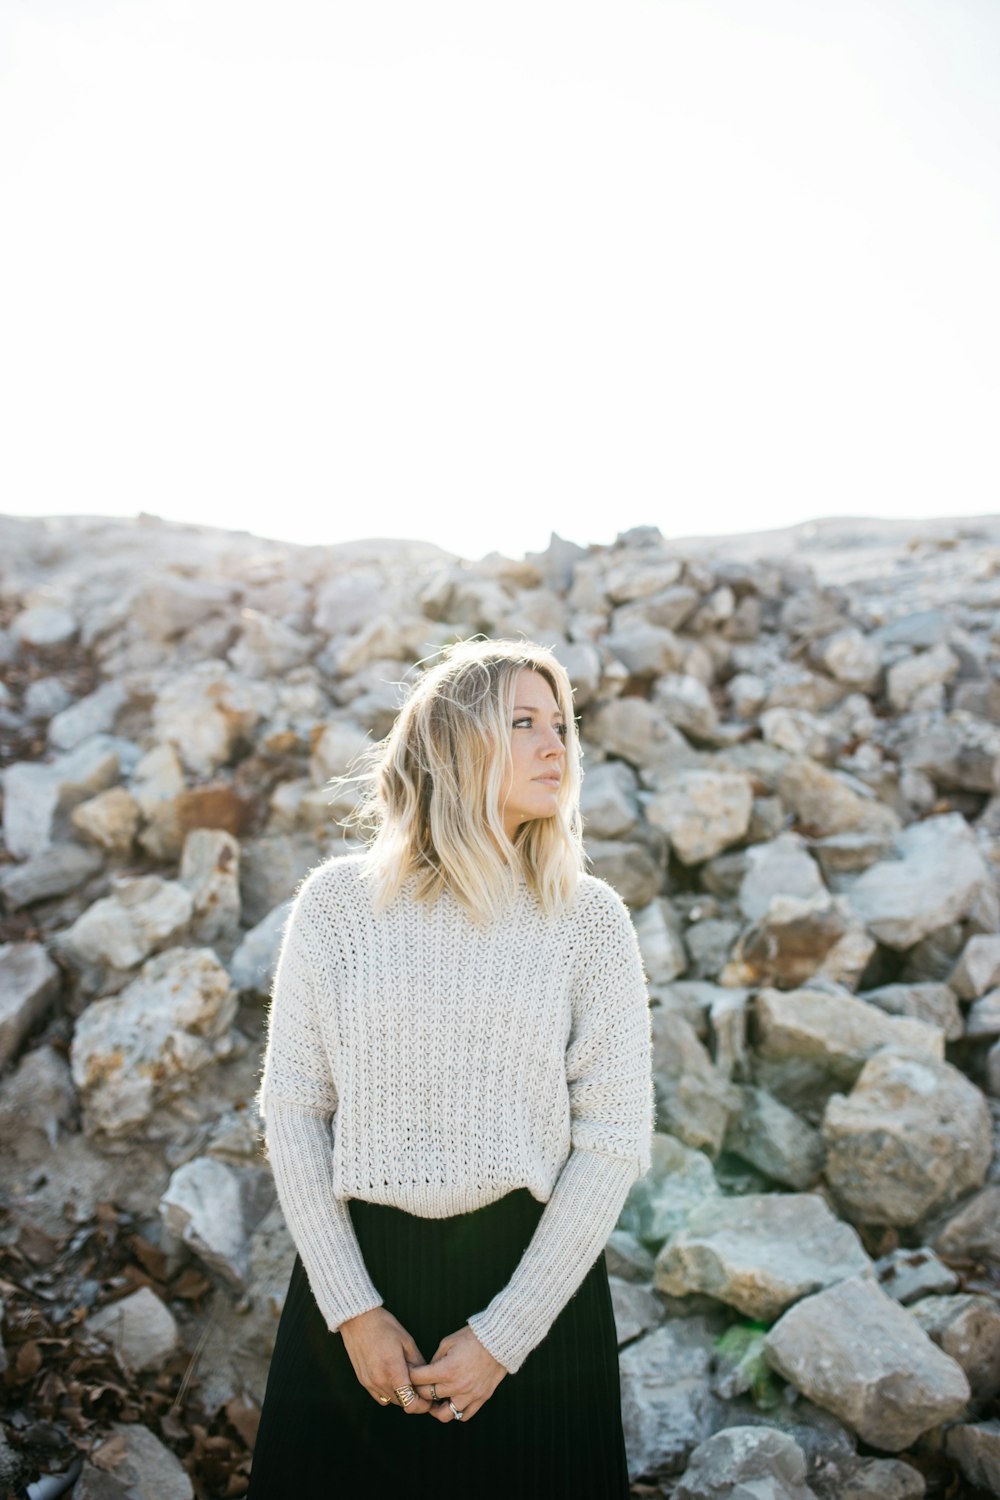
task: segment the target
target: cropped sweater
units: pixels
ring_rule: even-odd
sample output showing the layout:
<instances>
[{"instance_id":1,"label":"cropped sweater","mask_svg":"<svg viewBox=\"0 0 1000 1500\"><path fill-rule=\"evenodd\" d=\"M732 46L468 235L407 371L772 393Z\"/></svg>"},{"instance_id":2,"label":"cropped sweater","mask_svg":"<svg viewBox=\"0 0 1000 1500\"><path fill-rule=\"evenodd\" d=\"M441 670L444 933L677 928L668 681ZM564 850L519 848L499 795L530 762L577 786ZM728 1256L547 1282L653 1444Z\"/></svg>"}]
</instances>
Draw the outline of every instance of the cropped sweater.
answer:
<instances>
[{"instance_id":1,"label":"cropped sweater","mask_svg":"<svg viewBox=\"0 0 1000 1500\"><path fill-rule=\"evenodd\" d=\"M557 917L544 914L522 876L512 907L499 920L477 925L447 889L432 905L414 898L412 875L392 903L376 913L363 875L364 852L327 860L305 877L286 922L271 994L267 1044L258 1098L278 1199L319 1308L330 1330L383 1302L367 1271L346 1202L355 1197L431 1218L463 1214L523 1187L546 1206L511 1280L467 1321L488 1351L511 1373L541 1340L607 1243L631 1184L650 1167L653 1100L648 992L637 939L627 908L607 882L583 873L574 899Z\"/></svg>"}]
</instances>

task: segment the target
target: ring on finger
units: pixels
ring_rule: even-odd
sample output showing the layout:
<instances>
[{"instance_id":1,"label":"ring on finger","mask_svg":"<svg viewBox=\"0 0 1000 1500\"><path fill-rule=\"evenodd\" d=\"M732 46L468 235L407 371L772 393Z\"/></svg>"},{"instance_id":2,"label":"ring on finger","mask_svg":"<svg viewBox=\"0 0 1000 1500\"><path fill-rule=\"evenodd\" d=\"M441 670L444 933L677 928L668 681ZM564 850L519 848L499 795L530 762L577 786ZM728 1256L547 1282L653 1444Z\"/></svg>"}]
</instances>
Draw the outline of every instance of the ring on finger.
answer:
<instances>
[{"instance_id":1,"label":"ring on finger","mask_svg":"<svg viewBox=\"0 0 1000 1500\"><path fill-rule=\"evenodd\" d=\"M390 1404L390 1398L382 1395L378 1395L377 1398L380 1403L384 1405Z\"/></svg>"},{"instance_id":2,"label":"ring on finger","mask_svg":"<svg viewBox=\"0 0 1000 1500\"><path fill-rule=\"evenodd\" d=\"M405 1408L416 1399L416 1394L412 1385L408 1384L394 1389L395 1394L399 1397L400 1403Z\"/></svg>"},{"instance_id":3,"label":"ring on finger","mask_svg":"<svg viewBox=\"0 0 1000 1500\"><path fill-rule=\"evenodd\" d=\"M449 1397L449 1406L454 1416L455 1420L462 1420L464 1413L456 1407L453 1401Z\"/></svg>"}]
</instances>

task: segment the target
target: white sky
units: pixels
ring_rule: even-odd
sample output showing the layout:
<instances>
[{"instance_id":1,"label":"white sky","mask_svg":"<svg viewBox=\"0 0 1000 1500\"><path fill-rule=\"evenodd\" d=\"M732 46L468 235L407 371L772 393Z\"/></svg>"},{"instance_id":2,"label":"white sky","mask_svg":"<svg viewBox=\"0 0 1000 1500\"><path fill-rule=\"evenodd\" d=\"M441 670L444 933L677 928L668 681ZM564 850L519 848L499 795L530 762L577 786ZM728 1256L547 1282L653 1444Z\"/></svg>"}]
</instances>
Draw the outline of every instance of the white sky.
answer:
<instances>
[{"instance_id":1,"label":"white sky","mask_svg":"<svg viewBox=\"0 0 1000 1500\"><path fill-rule=\"evenodd\" d=\"M1000 510L1000 3L990 0L302 0L0 0L0 508L10 514L157 514L315 543L375 535L424 537L469 556L543 548L552 529L581 542L606 542L627 525L658 524L667 536L764 528L826 515L966 515Z\"/></svg>"}]
</instances>

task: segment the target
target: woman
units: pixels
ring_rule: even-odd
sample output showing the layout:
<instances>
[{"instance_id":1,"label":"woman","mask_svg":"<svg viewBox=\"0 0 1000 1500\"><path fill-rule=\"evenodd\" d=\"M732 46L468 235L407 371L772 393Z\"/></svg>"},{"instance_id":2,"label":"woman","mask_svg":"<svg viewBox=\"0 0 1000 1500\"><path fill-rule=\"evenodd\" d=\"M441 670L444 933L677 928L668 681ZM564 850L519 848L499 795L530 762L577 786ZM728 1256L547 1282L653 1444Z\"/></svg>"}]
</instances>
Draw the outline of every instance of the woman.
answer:
<instances>
[{"instance_id":1,"label":"woman","mask_svg":"<svg viewBox=\"0 0 1000 1500\"><path fill-rule=\"evenodd\" d=\"M367 797L353 821L375 829L367 849L321 863L299 886L287 923L275 976L259 1102L279 1200L297 1251L268 1377L249 1491L250 1500L280 1500L297 1495L449 1497L625 1500L628 1494L615 1331L603 1250L632 1184L649 1166L653 1115L648 998L641 957L626 906L608 884L584 871L579 811L580 761L568 675L549 650L522 642L477 640L456 643L415 683L389 735L371 751Z\"/></svg>"}]
</instances>

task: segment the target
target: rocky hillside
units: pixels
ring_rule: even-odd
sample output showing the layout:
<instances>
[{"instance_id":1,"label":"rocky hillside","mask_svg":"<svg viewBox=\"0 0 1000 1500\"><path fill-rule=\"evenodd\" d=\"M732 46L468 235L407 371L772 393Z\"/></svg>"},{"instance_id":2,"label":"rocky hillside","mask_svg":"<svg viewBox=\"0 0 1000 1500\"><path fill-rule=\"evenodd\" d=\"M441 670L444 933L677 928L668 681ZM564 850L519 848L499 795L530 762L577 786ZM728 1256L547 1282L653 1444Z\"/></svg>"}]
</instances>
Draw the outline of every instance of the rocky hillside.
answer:
<instances>
[{"instance_id":1,"label":"rocky hillside","mask_svg":"<svg viewBox=\"0 0 1000 1500\"><path fill-rule=\"evenodd\" d=\"M586 756L583 801L591 866L630 903L650 977L658 1111L653 1171L634 1189L608 1251L620 1338L624 1412L634 1493L715 1500L741 1479L760 1500L884 1500L1000 1493L1000 517L918 524L831 520L764 536L670 543L648 526L585 549L554 536L545 553L467 561L425 543L382 541L313 548L141 518L0 519L0 720L4 844L0 872L0 1266L6 1398L0 1429L0 1479L11 1483L86 1458L74 1497L241 1495L267 1363L293 1252L276 1205L253 1108L265 1000L290 891L317 861L348 849L326 783L390 725L407 684L442 643L480 631L552 644L573 680Z\"/></svg>"}]
</instances>

